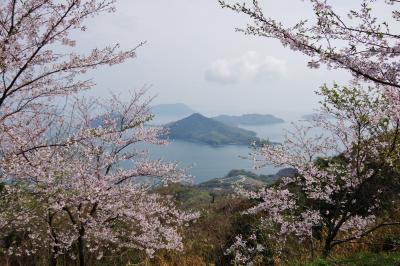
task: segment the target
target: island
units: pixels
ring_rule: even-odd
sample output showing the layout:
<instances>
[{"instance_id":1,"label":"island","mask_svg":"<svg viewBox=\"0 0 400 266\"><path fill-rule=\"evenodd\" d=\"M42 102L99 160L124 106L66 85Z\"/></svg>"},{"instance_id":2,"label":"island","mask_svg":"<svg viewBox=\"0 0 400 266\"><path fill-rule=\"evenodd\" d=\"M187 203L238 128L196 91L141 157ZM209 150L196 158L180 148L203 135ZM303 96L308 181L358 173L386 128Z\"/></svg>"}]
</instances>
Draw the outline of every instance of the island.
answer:
<instances>
[{"instance_id":1,"label":"island","mask_svg":"<svg viewBox=\"0 0 400 266\"><path fill-rule=\"evenodd\" d=\"M298 172L292 168L283 168L274 174L266 175L258 175L250 171L244 170L231 170L226 176L219 178L215 178L199 184L197 186L200 190L211 192L218 194L225 194L232 193L236 186L240 186L248 190L257 190L262 187L267 186L279 181L283 177L290 177L294 176Z\"/></svg>"},{"instance_id":2,"label":"island","mask_svg":"<svg viewBox=\"0 0 400 266\"><path fill-rule=\"evenodd\" d=\"M239 116L225 115L221 115L211 118L213 119L220 122L224 123L224 124L237 126L238 125L267 125L283 123L286 122L282 119L274 116L270 114L246 114Z\"/></svg>"},{"instance_id":3,"label":"island","mask_svg":"<svg viewBox=\"0 0 400 266\"><path fill-rule=\"evenodd\" d=\"M168 138L175 140L183 140L191 142L207 144L216 146L223 145L248 145L255 141L259 141L255 132L243 129L228 125L204 116L198 113L195 113L181 120L165 125L169 130Z\"/></svg>"}]
</instances>

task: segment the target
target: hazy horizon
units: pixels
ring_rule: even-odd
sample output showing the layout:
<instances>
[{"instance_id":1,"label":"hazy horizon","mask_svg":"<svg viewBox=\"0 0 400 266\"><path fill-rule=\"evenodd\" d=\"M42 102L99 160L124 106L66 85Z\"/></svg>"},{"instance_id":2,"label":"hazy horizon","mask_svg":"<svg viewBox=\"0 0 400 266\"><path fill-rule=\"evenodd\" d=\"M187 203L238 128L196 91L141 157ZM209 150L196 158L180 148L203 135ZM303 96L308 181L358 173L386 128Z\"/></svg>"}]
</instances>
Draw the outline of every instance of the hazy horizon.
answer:
<instances>
[{"instance_id":1,"label":"hazy horizon","mask_svg":"<svg viewBox=\"0 0 400 266\"><path fill-rule=\"evenodd\" d=\"M224 115L230 115L237 116L250 114L272 115L278 118L284 119L286 123L287 122L294 121L299 119L303 119L303 116L310 115L316 112L317 110L313 111L313 110L307 113L298 113L300 112L292 113L285 113L281 114L269 112L234 112L225 111L219 112L209 112L202 110L198 110L193 108L188 104L181 102L173 102L169 103L157 103L151 104L152 107L156 107L160 106L169 105L182 104L191 109L192 109L193 113L185 115L174 115L158 113L152 113L156 115L156 121L160 117L162 122L166 118L176 118L171 120L165 120L170 122L184 118L182 117L187 117L194 113L199 113L207 117L211 118L215 116Z\"/></svg>"}]
</instances>

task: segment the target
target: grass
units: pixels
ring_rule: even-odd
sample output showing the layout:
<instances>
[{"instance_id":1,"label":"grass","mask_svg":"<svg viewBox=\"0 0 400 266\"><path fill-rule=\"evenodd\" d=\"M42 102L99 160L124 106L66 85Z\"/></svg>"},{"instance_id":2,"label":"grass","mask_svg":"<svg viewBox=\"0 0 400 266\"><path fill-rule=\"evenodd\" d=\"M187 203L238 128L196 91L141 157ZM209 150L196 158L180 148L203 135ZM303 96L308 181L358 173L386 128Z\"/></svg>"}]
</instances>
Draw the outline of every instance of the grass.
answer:
<instances>
[{"instance_id":1,"label":"grass","mask_svg":"<svg viewBox=\"0 0 400 266\"><path fill-rule=\"evenodd\" d=\"M400 252L395 252L391 253L360 253L347 258L327 259L320 259L310 263L304 264L304 266L363 266L396 266L400 265Z\"/></svg>"}]
</instances>

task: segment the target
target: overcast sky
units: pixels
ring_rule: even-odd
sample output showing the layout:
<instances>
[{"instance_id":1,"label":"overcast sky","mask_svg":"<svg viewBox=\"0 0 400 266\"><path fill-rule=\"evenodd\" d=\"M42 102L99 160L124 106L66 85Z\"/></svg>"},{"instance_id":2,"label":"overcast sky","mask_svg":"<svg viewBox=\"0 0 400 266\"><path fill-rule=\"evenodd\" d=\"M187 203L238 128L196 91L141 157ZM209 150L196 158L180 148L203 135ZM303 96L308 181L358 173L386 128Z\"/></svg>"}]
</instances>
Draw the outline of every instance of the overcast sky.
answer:
<instances>
[{"instance_id":1,"label":"overcast sky","mask_svg":"<svg viewBox=\"0 0 400 266\"><path fill-rule=\"evenodd\" d=\"M325 83L332 84L334 80L344 85L350 76L343 71L311 70L306 67L307 58L280 45L277 40L248 36L235 32L234 28L244 26L248 21L247 17L219 7L217 0L119 0L116 13L102 15L88 22L88 31L78 36L82 49L86 47L99 47L118 42L125 48L133 47L142 41L147 41L146 45L139 49L137 58L124 64L110 68L104 68L90 74L97 83L96 95L105 95L110 91L121 93L146 85L152 85L150 93L158 95L154 103L185 103L194 109L207 115L221 114L262 113L271 113L287 118L312 112L318 105L318 98L313 92ZM310 5L301 1L288 0L284 1L264 1L269 14L289 24L299 18L310 17ZM347 3L343 0L338 0L337 3Z\"/></svg>"}]
</instances>

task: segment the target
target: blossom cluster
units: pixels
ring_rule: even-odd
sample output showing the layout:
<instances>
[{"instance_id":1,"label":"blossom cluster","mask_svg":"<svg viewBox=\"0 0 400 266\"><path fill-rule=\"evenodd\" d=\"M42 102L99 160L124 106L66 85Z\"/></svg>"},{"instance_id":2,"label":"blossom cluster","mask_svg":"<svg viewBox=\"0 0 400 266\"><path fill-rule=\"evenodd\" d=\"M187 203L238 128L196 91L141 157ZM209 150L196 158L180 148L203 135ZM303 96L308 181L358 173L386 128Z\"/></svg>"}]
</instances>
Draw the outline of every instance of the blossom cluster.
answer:
<instances>
[{"instance_id":1,"label":"blossom cluster","mask_svg":"<svg viewBox=\"0 0 400 266\"><path fill-rule=\"evenodd\" d=\"M328 0L308 0L303 4L309 4L315 19L302 19L292 26L287 26L282 22L266 15L260 1L230 3L220 0L221 6L247 16L253 21L244 29L237 29L246 34L277 39L282 45L309 57L308 67L315 68L325 65L331 69L344 69L354 76L349 87L340 87L335 83L331 89L323 85L320 94L325 98L321 103L322 113L314 118L311 125L296 128L294 134L289 135L283 145L267 145L256 149L254 156L257 168L270 164L280 167L291 167L297 170L297 175L284 178L275 186L267 187L257 194L249 193L248 197L261 199L261 203L252 208L251 212L264 214L265 223L279 224L281 235L293 234L310 240L317 231L325 236L324 256L336 245L364 236L383 224L375 215L398 199L398 173L395 166L399 164L400 155L398 146L400 103L399 90L400 86L399 61L400 36L393 31L400 18L398 9L399 1L353 1L347 13L341 10ZM388 18L377 17L374 12L377 5L382 9L387 11ZM323 134L316 133L315 129L322 129Z\"/></svg>"},{"instance_id":2,"label":"blossom cluster","mask_svg":"<svg viewBox=\"0 0 400 266\"><path fill-rule=\"evenodd\" d=\"M102 66L111 66L135 57L138 46L127 50L121 50L118 44L93 49L86 54L79 54L73 51L77 41L71 37L73 31L86 31L85 20L102 13L115 11L114 0L35 0L19 1L7 0L0 3L0 135L0 238L15 239L2 248L1 252L13 256L31 255L43 250L50 251L53 266L59 254L66 254L73 258L79 257L80 264L84 266L85 252L93 253L101 260L104 251L115 252L124 249L139 249L151 256L159 249L178 250L182 248L181 228L196 218L198 214L179 210L171 199L155 193L155 186L188 180L188 176L173 163L149 159L147 152L139 143L163 145L167 142L161 138L166 132L164 128L151 127L146 124L152 117L150 110L150 98L145 97L146 89L138 90L122 101L119 96L112 95L110 99L83 98L81 92L93 88L95 84L81 75Z\"/></svg>"}]
</instances>

